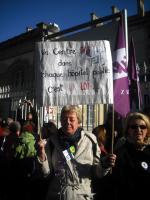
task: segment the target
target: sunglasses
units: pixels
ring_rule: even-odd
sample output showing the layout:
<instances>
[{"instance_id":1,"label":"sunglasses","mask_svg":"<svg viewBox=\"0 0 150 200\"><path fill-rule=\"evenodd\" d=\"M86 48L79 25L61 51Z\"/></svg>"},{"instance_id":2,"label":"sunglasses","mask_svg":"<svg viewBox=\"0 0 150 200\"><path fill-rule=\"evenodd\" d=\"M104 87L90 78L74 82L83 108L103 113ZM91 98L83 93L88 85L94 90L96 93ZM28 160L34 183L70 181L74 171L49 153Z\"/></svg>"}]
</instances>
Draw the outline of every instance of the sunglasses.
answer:
<instances>
[{"instance_id":1,"label":"sunglasses","mask_svg":"<svg viewBox=\"0 0 150 200\"><path fill-rule=\"evenodd\" d=\"M131 125L130 128L134 130L139 128L145 130L143 129L147 129L148 128L144 125Z\"/></svg>"}]
</instances>

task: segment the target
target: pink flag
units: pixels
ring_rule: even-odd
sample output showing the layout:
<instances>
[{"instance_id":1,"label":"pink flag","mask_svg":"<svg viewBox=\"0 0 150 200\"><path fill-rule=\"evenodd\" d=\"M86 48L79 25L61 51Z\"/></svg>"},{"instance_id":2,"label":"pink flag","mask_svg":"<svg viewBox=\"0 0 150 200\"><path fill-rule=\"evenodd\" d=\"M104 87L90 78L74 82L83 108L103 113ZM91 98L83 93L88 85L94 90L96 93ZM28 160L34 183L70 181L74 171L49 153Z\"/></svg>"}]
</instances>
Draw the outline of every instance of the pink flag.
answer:
<instances>
[{"instance_id":1,"label":"pink flag","mask_svg":"<svg viewBox=\"0 0 150 200\"><path fill-rule=\"evenodd\" d=\"M122 18L121 18L119 22L118 32L117 36L115 53L114 58L113 66L114 84L114 110L123 117L125 117L130 110L129 90L129 88L128 71L127 66L127 59L126 52L125 37L124 28Z\"/></svg>"},{"instance_id":2,"label":"pink flag","mask_svg":"<svg viewBox=\"0 0 150 200\"><path fill-rule=\"evenodd\" d=\"M128 71L130 83L129 89L130 99L131 110L141 110L141 107L142 101L140 87L139 82L139 78L138 74L136 61L135 50L134 46L133 37L131 37L131 39L129 49L129 54Z\"/></svg>"}]
</instances>

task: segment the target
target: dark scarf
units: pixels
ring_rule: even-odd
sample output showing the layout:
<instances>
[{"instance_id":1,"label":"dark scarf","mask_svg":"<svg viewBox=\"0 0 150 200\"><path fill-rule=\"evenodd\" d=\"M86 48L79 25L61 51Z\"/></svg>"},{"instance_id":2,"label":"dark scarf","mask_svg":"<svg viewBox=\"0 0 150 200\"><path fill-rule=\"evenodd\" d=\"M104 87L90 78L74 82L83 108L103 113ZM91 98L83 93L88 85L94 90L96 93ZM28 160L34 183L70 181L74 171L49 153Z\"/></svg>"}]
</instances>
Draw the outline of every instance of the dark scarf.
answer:
<instances>
[{"instance_id":1,"label":"dark scarf","mask_svg":"<svg viewBox=\"0 0 150 200\"><path fill-rule=\"evenodd\" d=\"M137 150L143 151L143 148L144 150L147 146L148 145L150 144L144 143L139 143L141 142L133 143L132 140L131 142L129 138L127 138L127 143L129 143L131 147L132 145L134 149L135 148Z\"/></svg>"},{"instance_id":2,"label":"dark scarf","mask_svg":"<svg viewBox=\"0 0 150 200\"><path fill-rule=\"evenodd\" d=\"M72 135L66 135L62 130L62 128L60 128L58 132L58 136L60 145L65 149L67 149L71 146L75 146L75 148L77 144L81 137L81 131L83 130L82 128L78 128L74 134Z\"/></svg>"}]
</instances>

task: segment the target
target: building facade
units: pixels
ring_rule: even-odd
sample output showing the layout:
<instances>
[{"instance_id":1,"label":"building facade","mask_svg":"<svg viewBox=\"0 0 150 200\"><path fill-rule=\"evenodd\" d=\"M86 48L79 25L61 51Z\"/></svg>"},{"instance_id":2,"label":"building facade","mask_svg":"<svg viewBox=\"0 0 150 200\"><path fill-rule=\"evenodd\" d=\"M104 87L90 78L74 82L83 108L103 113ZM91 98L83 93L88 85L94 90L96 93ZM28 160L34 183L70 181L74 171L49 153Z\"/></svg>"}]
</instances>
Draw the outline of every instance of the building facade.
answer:
<instances>
[{"instance_id":1,"label":"building facade","mask_svg":"<svg viewBox=\"0 0 150 200\"><path fill-rule=\"evenodd\" d=\"M100 19L97 21L93 21L98 18L93 18L90 22L73 27L64 31L60 31L59 27L55 24L49 24L41 23L37 24L36 28L32 29L27 28L26 32L8 40L0 43L0 116L5 117L11 116L15 117L18 105L22 103L24 99L30 99L36 107L36 96L35 92L36 88L35 79L35 72L36 68L35 61L35 43L39 41L50 40L96 40L98 39L109 40L111 45L112 51L113 52L115 44L115 40L117 32L117 18L113 12L114 19L106 23L102 23ZM133 36L135 45L137 61L139 68L140 81L141 85L144 104L144 106L149 105L150 101L150 11L144 13L144 15L137 14L137 15L128 17L128 40L130 40L131 35ZM104 107L100 105L95 108L87 107L83 109L87 111L83 115L84 120L86 124L90 123L91 118L88 113L91 113L91 109L96 109L94 118L98 121L92 126L94 126L102 122L104 118L99 119L99 110L102 110L103 112L108 109L108 105ZM58 108L53 109L52 107L49 108L54 111L52 112L47 111L48 118L56 117L56 111ZM88 124L87 127L88 130Z\"/></svg>"}]
</instances>

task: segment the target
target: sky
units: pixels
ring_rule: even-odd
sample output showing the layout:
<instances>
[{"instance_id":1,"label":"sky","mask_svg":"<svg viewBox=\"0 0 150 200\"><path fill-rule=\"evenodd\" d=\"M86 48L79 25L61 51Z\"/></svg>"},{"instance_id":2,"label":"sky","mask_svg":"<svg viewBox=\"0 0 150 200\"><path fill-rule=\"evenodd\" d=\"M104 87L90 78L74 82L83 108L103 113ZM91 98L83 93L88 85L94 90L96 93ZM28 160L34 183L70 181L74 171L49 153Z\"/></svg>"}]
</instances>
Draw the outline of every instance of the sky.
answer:
<instances>
[{"instance_id":1,"label":"sky","mask_svg":"<svg viewBox=\"0 0 150 200\"><path fill-rule=\"evenodd\" d=\"M15 0L1 0L0 9L0 43L7 40L26 32L26 27L36 28L36 24L41 22L48 23L55 23L59 26L61 30L64 30L80 24L85 23L90 21L90 13L94 13L98 16L104 17L112 14L111 6L115 5L119 10L127 9L128 16L137 14L137 0L72 0ZM144 0L145 11L150 11L150 0Z\"/></svg>"}]
</instances>

